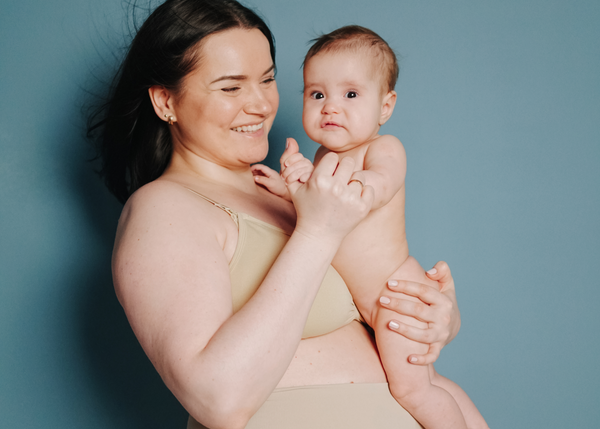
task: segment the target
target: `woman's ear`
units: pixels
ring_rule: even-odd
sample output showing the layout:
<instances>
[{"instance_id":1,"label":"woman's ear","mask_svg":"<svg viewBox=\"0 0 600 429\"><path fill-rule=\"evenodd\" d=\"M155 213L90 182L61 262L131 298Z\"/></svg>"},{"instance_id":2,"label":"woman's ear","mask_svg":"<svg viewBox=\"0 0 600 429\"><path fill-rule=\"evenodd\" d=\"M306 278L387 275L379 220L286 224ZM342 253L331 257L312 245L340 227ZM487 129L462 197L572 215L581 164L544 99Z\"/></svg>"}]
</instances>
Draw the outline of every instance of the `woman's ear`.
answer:
<instances>
[{"instance_id":1,"label":"woman's ear","mask_svg":"<svg viewBox=\"0 0 600 429\"><path fill-rule=\"evenodd\" d=\"M168 122L171 124L176 121L176 118L173 107L173 98L170 91L163 86L155 85L148 89L149 96L156 114L162 120Z\"/></svg>"},{"instance_id":2,"label":"woman's ear","mask_svg":"<svg viewBox=\"0 0 600 429\"><path fill-rule=\"evenodd\" d=\"M393 112L396 102L397 96L396 92L392 90L387 93L383 98L382 102L381 113L379 121L380 126L387 122L387 121L391 116Z\"/></svg>"}]
</instances>

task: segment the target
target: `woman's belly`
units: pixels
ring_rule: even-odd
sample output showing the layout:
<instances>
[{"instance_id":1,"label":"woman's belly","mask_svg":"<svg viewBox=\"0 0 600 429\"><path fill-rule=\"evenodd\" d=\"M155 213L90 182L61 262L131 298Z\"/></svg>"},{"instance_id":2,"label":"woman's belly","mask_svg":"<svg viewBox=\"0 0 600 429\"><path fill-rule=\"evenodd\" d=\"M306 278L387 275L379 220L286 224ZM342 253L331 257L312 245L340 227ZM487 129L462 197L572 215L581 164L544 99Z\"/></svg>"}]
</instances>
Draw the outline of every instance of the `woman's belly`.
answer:
<instances>
[{"instance_id":1,"label":"woman's belly","mask_svg":"<svg viewBox=\"0 0 600 429\"><path fill-rule=\"evenodd\" d=\"M277 387L284 387L331 384L364 383L379 383L386 382L386 377L374 342L364 326L354 320L349 324L331 333L317 337L302 340L286 372Z\"/></svg>"}]
</instances>

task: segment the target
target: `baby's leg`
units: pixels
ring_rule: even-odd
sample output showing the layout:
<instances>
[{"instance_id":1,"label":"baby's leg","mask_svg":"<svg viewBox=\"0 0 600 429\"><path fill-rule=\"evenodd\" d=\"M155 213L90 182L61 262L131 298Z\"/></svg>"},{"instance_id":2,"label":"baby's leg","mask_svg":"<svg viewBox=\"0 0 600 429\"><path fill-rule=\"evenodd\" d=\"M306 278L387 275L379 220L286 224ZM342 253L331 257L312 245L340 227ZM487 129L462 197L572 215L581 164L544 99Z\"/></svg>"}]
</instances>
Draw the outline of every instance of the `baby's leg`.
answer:
<instances>
[{"instance_id":1,"label":"baby's leg","mask_svg":"<svg viewBox=\"0 0 600 429\"><path fill-rule=\"evenodd\" d=\"M433 365L429 365L430 377L431 383L442 388L451 394L458 404L467 424L467 427L471 429L489 429L489 428L483 417L471 400L461 387L452 381L438 374L434 369Z\"/></svg>"},{"instance_id":2,"label":"baby's leg","mask_svg":"<svg viewBox=\"0 0 600 429\"><path fill-rule=\"evenodd\" d=\"M407 359L410 354L425 354L428 349L428 345L415 342L407 339L389 329L388 324L390 320L394 319L413 326L424 328L425 324L413 318L401 315L385 308L379 307L374 315L373 326L380 355L388 380L391 393L400 404L420 423L427 429L446 428L467 428L465 421L458 405L449 392L431 383L429 367L410 364ZM414 281L431 285L436 288L438 284L426 278L424 271L414 259L409 258L390 278ZM397 295L400 299L418 300L415 298L391 292L385 287L380 296L390 296Z\"/></svg>"}]
</instances>

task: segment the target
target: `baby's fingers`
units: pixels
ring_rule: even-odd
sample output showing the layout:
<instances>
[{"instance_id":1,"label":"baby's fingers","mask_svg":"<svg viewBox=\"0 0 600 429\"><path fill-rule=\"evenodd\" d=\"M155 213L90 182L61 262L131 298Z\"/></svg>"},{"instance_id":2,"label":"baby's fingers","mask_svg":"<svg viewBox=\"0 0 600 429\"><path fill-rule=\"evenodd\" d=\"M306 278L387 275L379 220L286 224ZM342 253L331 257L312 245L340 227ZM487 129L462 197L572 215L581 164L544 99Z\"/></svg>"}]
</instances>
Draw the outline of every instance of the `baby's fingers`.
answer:
<instances>
[{"instance_id":1,"label":"baby's fingers","mask_svg":"<svg viewBox=\"0 0 600 429\"><path fill-rule=\"evenodd\" d=\"M305 183L310 177L313 171L312 167L304 167L302 168L295 168L293 172L288 172L284 178L286 183L289 184L293 182L298 181Z\"/></svg>"},{"instance_id":2,"label":"baby's fingers","mask_svg":"<svg viewBox=\"0 0 600 429\"><path fill-rule=\"evenodd\" d=\"M254 176L258 176L271 177L274 175L279 175L276 171L265 165L260 164L256 164L251 166L251 170Z\"/></svg>"},{"instance_id":3,"label":"baby's fingers","mask_svg":"<svg viewBox=\"0 0 600 429\"><path fill-rule=\"evenodd\" d=\"M297 142L292 138L287 138L286 141L286 148L280 158L280 162L281 170L282 172L285 168L285 164L289 157L297 153L299 153L299 147Z\"/></svg>"},{"instance_id":4,"label":"baby's fingers","mask_svg":"<svg viewBox=\"0 0 600 429\"><path fill-rule=\"evenodd\" d=\"M301 176L305 176L308 172L308 178L310 175L314 169L314 168L311 162L305 158L301 156L301 159L296 161L292 163L284 170L282 172L281 176L288 184L299 179ZM302 181L305 182L306 180Z\"/></svg>"}]
</instances>

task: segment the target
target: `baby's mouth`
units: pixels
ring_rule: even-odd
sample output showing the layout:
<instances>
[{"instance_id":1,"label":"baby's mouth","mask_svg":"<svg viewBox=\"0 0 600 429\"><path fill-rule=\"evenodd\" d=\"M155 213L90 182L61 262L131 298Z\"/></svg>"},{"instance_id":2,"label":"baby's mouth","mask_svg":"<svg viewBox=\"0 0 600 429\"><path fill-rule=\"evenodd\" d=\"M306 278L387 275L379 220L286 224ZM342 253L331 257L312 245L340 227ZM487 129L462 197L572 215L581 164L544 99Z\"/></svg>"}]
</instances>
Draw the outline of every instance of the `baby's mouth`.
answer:
<instances>
[{"instance_id":1,"label":"baby's mouth","mask_svg":"<svg viewBox=\"0 0 600 429\"><path fill-rule=\"evenodd\" d=\"M238 127L231 128L232 131L240 132L245 133L250 133L255 132L261 129L262 129L264 122L256 125L246 125Z\"/></svg>"}]
</instances>

